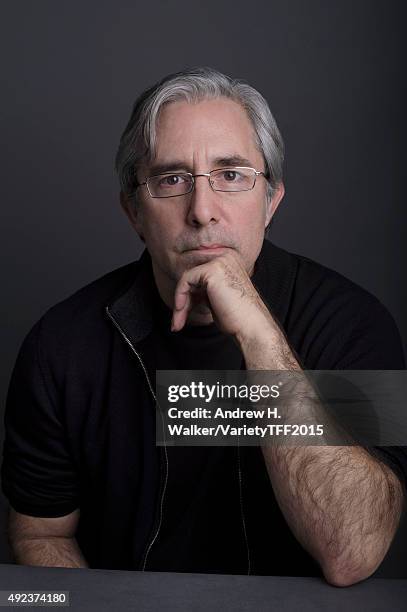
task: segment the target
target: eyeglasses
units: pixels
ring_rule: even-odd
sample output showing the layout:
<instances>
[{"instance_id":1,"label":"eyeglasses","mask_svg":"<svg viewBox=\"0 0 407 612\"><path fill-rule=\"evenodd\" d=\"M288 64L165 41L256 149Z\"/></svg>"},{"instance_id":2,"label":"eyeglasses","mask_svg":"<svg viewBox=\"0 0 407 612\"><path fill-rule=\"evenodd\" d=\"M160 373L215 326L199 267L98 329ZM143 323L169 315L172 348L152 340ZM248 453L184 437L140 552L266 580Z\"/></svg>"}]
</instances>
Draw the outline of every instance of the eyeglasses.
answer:
<instances>
[{"instance_id":1,"label":"eyeglasses","mask_svg":"<svg viewBox=\"0 0 407 612\"><path fill-rule=\"evenodd\" d=\"M149 177L143 182L136 185L136 189L140 186L146 185L149 193L152 198L165 198L185 195L193 191L195 184L195 178L203 176L208 178L209 184L214 191L227 192L235 192L248 191L253 189L255 185L257 176L261 175L266 178L265 173L249 167L226 167L228 168L215 169L208 173L198 174L194 175L188 172L167 172Z\"/></svg>"}]
</instances>

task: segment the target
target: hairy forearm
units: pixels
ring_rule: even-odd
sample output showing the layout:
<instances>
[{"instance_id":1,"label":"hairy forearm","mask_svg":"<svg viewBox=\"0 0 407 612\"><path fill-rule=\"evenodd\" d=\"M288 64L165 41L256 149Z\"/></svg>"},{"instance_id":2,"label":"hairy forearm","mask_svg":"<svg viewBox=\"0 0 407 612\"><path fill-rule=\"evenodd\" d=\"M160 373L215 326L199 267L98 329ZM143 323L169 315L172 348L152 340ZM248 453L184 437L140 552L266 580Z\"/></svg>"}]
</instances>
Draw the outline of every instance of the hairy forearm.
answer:
<instances>
[{"instance_id":1,"label":"hairy forearm","mask_svg":"<svg viewBox=\"0 0 407 612\"><path fill-rule=\"evenodd\" d=\"M319 563L327 580L339 586L351 584L370 576L382 561L389 547L399 522L403 500L403 493L399 480L388 467L372 458L362 447L269 447L262 448L266 464L277 500L291 529L299 541Z\"/></svg>"},{"instance_id":2,"label":"hairy forearm","mask_svg":"<svg viewBox=\"0 0 407 612\"><path fill-rule=\"evenodd\" d=\"M24 565L38 566L57 567L83 568L88 566L75 538L55 537L28 538L18 539L11 542L12 549L17 563Z\"/></svg>"},{"instance_id":3,"label":"hairy forearm","mask_svg":"<svg viewBox=\"0 0 407 612\"><path fill-rule=\"evenodd\" d=\"M329 435L318 441L326 445L296 447L281 445L263 445L262 451L276 498L289 525L298 540L319 563L327 580L335 585L348 585L363 579L372 574L384 558L399 523L404 497L402 485L389 467L374 459L363 447L350 445L340 446L347 437L330 422L322 405L307 381L281 330L272 322L263 334L242 335L239 341L245 360L247 370L288 370L292 372L292 393L288 412L284 415L288 422L329 423Z\"/></svg>"}]
</instances>

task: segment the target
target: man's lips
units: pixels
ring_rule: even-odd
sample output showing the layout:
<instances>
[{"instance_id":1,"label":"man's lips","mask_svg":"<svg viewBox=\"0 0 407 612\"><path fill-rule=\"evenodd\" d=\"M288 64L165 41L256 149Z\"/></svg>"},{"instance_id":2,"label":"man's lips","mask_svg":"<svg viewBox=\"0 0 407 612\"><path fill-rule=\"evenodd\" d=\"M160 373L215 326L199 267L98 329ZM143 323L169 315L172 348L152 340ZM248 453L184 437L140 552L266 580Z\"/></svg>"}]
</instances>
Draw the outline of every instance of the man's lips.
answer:
<instances>
[{"instance_id":1,"label":"man's lips","mask_svg":"<svg viewBox=\"0 0 407 612\"><path fill-rule=\"evenodd\" d=\"M226 248L224 245L220 244L207 244L203 245L199 245L195 247L188 249L187 250L187 251L198 250L202 251L217 250Z\"/></svg>"}]
</instances>

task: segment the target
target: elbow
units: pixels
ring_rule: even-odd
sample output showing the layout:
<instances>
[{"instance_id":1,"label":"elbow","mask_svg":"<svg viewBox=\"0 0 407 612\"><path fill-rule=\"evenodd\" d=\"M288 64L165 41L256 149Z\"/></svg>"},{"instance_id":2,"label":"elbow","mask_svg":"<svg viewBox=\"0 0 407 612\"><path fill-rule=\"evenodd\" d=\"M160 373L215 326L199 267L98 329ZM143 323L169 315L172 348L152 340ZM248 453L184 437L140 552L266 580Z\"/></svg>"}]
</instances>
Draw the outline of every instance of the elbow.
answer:
<instances>
[{"instance_id":1,"label":"elbow","mask_svg":"<svg viewBox=\"0 0 407 612\"><path fill-rule=\"evenodd\" d=\"M350 586L367 578L369 576L365 576L356 574L348 574L341 572L336 573L324 573L325 580L332 586L339 587L346 587Z\"/></svg>"},{"instance_id":2,"label":"elbow","mask_svg":"<svg viewBox=\"0 0 407 612\"><path fill-rule=\"evenodd\" d=\"M323 574L326 581L331 585L337 587L347 587L367 579L372 575L377 568L377 566L367 566L352 570L332 567L323 569Z\"/></svg>"}]
</instances>

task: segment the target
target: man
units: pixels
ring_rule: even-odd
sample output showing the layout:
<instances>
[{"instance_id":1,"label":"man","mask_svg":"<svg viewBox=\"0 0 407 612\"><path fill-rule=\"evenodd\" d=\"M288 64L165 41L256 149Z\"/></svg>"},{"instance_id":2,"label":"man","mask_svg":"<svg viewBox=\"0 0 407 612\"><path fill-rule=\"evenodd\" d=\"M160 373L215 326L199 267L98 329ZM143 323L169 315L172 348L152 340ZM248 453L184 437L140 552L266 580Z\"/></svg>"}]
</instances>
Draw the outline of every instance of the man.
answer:
<instances>
[{"instance_id":1,"label":"man","mask_svg":"<svg viewBox=\"0 0 407 612\"><path fill-rule=\"evenodd\" d=\"M17 359L8 396L2 487L11 504L10 536L17 561L24 564L204 572L322 575L333 585L348 585L370 576L383 560L399 524L405 493L406 454L401 448L368 450L358 446L220 448L216 447L176 448L155 446L154 379L156 369L231 369L262 370L343 369L403 369L404 361L398 333L389 314L376 299L343 277L307 259L288 253L263 239L285 191L282 180L283 142L266 102L256 90L210 69L195 69L167 77L140 96L120 143L117 160L123 210L147 248L140 260L109 273L49 310L28 335Z\"/></svg>"}]
</instances>

